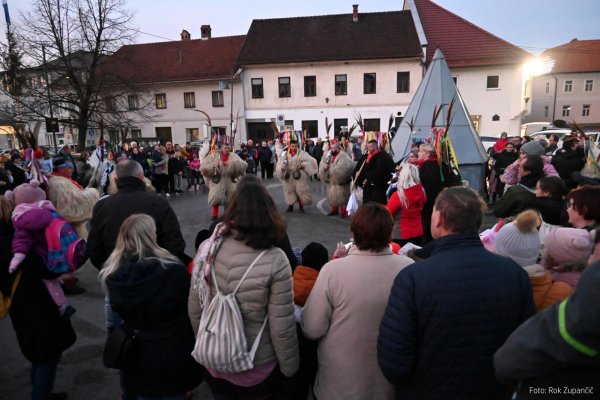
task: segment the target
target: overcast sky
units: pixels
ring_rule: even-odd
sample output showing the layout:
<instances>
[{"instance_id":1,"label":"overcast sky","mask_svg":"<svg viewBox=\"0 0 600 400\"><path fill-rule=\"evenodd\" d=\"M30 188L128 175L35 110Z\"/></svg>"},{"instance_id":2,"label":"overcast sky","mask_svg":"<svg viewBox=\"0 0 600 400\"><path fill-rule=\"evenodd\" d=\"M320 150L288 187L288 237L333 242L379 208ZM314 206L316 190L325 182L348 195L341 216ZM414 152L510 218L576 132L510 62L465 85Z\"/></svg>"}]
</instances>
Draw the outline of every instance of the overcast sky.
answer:
<instances>
[{"instance_id":1,"label":"overcast sky","mask_svg":"<svg viewBox=\"0 0 600 400\"><path fill-rule=\"evenodd\" d=\"M188 0L128 0L129 8L135 11L135 25L140 31L159 36L165 39L140 33L137 37L137 43L155 42L168 39L177 40L182 29L188 29L193 39L200 37L200 24L211 24L213 37L246 34L253 19L350 13L354 2L360 3L359 12L394 11L402 9L403 0L371 0L367 1L315 0L288 1L248 0L226 0L210 1ZM501 38L534 53L565 43L574 38L583 39L600 39L600 0L435 0L436 3ZM31 0L8 0L13 19L19 15L16 11L26 8Z\"/></svg>"}]
</instances>

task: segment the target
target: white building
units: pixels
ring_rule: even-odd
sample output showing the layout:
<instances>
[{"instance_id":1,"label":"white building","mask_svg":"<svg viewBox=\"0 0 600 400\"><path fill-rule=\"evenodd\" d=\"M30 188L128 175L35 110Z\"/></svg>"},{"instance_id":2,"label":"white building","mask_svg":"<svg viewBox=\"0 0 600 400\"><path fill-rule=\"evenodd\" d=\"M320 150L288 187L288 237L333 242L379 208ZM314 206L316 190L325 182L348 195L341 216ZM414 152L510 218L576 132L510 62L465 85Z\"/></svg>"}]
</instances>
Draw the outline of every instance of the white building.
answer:
<instances>
[{"instance_id":1,"label":"white building","mask_svg":"<svg viewBox=\"0 0 600 400\"><path fill-rule=\"evenodd\" d=\"M405 11L358 14L357 5L352 14L257 20L253 21L237 62L242 69L246 119L249 137L257 141L274 137L271 125L278 115L284 115L285 125L307 131L309 137L339 134L342 126L352 126L360 115L367 131L388 131L391 115L395 126L399 124L422 77L422 52L410 13ZM333 127L326 133L326 119Z\"/></svg>"},{"instance_id":2,"label":"white building","mask_svg":"<svg viewBox=\"0 0 600 400\"><path fill-rule=\"evenodd\" d=\"M585 40L579 41L575 39L568 43L545 51L542 56L550 59L554 62L551 72L537 77L533 81L531 114L527 117L527 121L535 122L540 121L552 122L555 120L574 121L582 127L593 129L600 129L600 40Z\"/></svg>"},{"instance_id":3,"label":"white building","mask_svg":"<svg viewBox=\"0 0 600 400\"><path fill-rule=\"evenodd\" d=\"M404 0L404 9L411 11L425 56L425 63L429 64L437 48L441 49L477 130L481 136L499 136L501 132L505 131L512 135L519 135L523 117L530 112L531 86L526 64L531 58L530 54L478 27L429 0Z\"/></svg>"},{"instance_id":4,"label":"white building","mask_svg":"<svg viewBox=\"0 0 600 400\"><path fill-rule=\"evenodd\" d=\"M128 108L127 119L132 134L128 137L136 139L144 139L183 144L187 142L199 141L210 137L210 129L228 137L231 133L231 119L237 128L237 137L245 138L243 95L239 74L236 74L235 63L245 36L211 37L210 25L202 25L202 39L191 40L188 32L183 30L180 41L164 42L123 46L108 61L104 71L115 75L115 82L123 81L136 89L131 94L123 93L122 103Z\"/></svg>"}]
</instances>

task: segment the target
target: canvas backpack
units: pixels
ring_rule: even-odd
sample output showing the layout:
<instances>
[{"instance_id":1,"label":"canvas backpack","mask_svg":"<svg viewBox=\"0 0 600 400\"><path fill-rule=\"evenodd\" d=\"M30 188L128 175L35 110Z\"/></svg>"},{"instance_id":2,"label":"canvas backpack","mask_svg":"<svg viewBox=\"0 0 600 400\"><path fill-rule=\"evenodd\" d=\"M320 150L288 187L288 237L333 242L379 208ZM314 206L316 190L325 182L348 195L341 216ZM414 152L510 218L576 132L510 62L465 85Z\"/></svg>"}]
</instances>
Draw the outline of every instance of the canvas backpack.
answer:
<instances>
[{"instance_id":1,"label":"canvas backpack","mask_svg":"<svg viewBox=\"0 0 600 400\"><path fill-rule=\"evenodd\" d=\"M203 312L201 319L194 349L192 355L197 362L207 368L228 373L237 373L246 371L254 368L253 360L268 319L268 314L249 352L244 329L243 318L236 300L235 296L244 280L260 258L266 253L264 249L254 260L246 270L233 292L229 294L224 294L219 289L213 267L210 271L217 293Z\"/></svg>"},{"instance_id":2,"label":"canvas backpack","mask_svg":"<svg viewBox=\"0 0 600 400\"><path fill-rule=\"evenodd\" d=\"M67 222L63 219L55 212L52 213L53 218L49 224L45 229L45 235L48 247L48 269L52 272L58 274L70 273L75 271L85 263L86 259L86 242L78 236L72 225Z\"/></svg>"}]
</instances>

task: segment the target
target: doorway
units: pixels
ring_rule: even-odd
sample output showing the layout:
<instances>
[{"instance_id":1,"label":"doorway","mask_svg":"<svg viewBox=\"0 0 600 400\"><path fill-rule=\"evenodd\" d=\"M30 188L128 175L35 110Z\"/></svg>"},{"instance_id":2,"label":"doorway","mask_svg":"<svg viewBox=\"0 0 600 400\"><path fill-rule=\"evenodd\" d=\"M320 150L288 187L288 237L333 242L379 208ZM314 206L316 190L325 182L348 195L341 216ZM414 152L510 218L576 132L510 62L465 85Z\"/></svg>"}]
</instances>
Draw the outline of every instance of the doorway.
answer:
<instances>
[{"instance_id":1,"label":"doorway","mask_svg":"<svg viewBox=\"0 0 600 400\"><path fill-rule=\"evenodd\" d=\"M156 127L155 129L156 135L159 139L162 146L163 145L167 142L172 142L172 131L171 127Z\"/></svg>"}]
</instances>

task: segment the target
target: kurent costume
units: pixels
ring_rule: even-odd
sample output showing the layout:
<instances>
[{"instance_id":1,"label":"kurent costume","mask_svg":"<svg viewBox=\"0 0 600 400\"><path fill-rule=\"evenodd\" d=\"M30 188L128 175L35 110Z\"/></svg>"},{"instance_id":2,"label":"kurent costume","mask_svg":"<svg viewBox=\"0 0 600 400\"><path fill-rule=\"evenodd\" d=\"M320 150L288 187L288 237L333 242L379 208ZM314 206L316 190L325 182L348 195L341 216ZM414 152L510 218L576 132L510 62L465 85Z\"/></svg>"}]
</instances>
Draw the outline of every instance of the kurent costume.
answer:
<instances>
[{"instance_id":1,"label":"kurent costume","mask_svg":"<svg viewBox=\"0 0 600 400\"><path fill-rule=\"evenodd\" d=\"M239 156L232 152L225 154L213 150L203 158L200 170L209 186L208 203L212 208L212 217L216 219L219 205L225 206L233 194L236 188L236 179L245 174L247 167L247 163L240 158Z\"/></svg>"},{"instance_id":2,"label":"kurent costume","mask_svg":"<svg viewBox=\"0 0 600 400\"><path fill-rule=\"evenodd\" d=\"M330 149L323 161L319 164L319 177L328 185L327 198L331 207L331 215L337 214L340 207L342 216L346 216L346 208L350 195L350 186L355 163L349 155L345 152L338 149L334 155Z\"/></svg>"},{"instance_id":3,"label":"kurent costume","mask_svg":"<svg viewBox=\"0 0 600 400\"><path fill-rule=\"evenodd\" d=\"M297 201L299 204L300 212L303 212L303 206L311 204L312 200L309 185L310 177L317 173L318 170L317 161L305 151L301 151L299 147L295 152L291 151L288 145L288 151L282 152L278 152L279 157L277 162L276 171L278 178L282 181L283 185L285 199L288 205L288 212L293 211L293 204Z\"/></svg>"}]
</instances>

